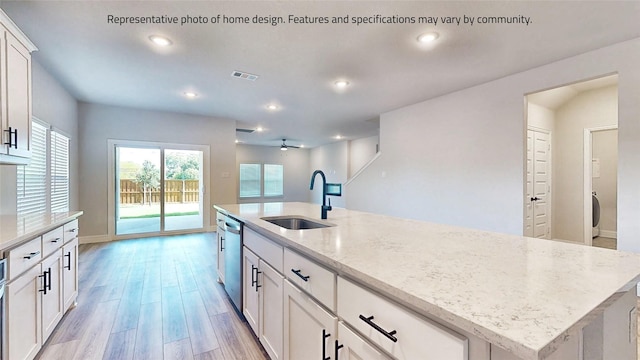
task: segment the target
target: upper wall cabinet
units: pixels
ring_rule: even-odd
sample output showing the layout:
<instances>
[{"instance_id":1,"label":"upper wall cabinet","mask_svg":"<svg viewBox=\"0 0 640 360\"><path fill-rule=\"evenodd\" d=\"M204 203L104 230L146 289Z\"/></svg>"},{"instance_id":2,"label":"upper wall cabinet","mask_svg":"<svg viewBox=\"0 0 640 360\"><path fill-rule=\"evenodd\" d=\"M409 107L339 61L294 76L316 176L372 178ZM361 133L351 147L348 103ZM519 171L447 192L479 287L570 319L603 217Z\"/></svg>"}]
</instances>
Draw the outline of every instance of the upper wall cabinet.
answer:
<instances>
[{"instance_id":1,"label":"upper wall cabinet","mask_svg":"<svg viewBox=\"0 0 640 360\"><path fill-rule=\"evenodd\" d=\"M31 154L31 131L32 97L31 52L38 50L34 45L2 10L0 10L0 138L0 164L28 164Z\"/></svg>"}]
</instances>

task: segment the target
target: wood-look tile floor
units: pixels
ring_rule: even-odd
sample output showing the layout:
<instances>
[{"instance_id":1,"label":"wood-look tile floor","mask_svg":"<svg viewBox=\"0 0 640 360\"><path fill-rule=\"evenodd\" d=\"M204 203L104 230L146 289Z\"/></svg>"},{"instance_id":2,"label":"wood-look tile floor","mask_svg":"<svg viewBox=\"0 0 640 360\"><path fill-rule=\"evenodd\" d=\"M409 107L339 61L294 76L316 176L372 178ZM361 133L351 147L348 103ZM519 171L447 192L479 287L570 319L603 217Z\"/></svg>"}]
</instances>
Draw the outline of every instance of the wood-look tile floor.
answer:
<instances>
[{"instance_id":1,"label":"wood-look tile floor","mask_svg":"<svg viewBox=\"0 0 640 360\"><path fill-rule=\"evenodd\" d=\"M41 360L146 359L154 360L171 359L189 360L248 359L263 360L269 358L251 332L247 324L239 319L221 285L217 283L216 264L216 233L209 233L117 241L108 243L79 245L79 287L78 305L67 313L36 358Z\"/></svg>"}]
</instances>

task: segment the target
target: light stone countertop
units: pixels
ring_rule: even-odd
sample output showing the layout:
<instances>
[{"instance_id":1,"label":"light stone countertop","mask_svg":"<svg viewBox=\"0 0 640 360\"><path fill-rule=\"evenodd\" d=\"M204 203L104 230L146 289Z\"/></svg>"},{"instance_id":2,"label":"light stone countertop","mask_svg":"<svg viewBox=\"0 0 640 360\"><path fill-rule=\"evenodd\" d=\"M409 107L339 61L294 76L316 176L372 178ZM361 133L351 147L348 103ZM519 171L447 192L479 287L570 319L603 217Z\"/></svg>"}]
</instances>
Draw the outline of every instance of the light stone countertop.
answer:
<instances>
[{"instance_id":1,"label":"light stone countertop","mask_svg":"<svg viewBox=\"0 0 640 360\"><path fill-rule=\"evenodd\" d=\"M77 218L84 213L81 211L72 211L70 212L64 212L37 214L30 214L18 216L14 215L0 215L0 252L4 250L41 235Z\"/></svg>"},{"instance_id":2,"label":"light stone countertop","mask_svg":"<svg viewBox=\"0 0 640 360\"><path fill-rule=\"evenodd\" d=\"M247 227L311 257L341 274L347 275L427 316L439 319L501 347L523 359L544 359L606 308L608 302L634 287L640 279L640 255L574 244L476 230L336 208L328 213L328 220L320 220L320 205L304 203L266 203L215 205L216 209L243 221ZM262 216L300 215L337 226L308 230L288 230L260 219Z\"/></svg>"}]
</instances>

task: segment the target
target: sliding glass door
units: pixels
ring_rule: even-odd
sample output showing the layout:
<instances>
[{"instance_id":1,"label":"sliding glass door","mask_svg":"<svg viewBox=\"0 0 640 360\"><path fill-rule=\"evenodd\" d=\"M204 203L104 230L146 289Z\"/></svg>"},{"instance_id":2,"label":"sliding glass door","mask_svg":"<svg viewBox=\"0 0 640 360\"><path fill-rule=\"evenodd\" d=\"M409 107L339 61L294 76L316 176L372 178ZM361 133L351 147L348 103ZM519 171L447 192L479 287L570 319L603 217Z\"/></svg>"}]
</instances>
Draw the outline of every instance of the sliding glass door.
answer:
<instances>
[{"instance_id":1,"label":"sliding glass door","mask_svg":"<svg viewBox=\"0 0 640 360\"><path fill-rule=\"evenodd\" d=\"M132 144L114 144L114 189L115 235L119 236L123 235L171 232L193 229L202 229L204 225L203 218L204 211L203 196L203 172L204 150L182 149L174 145L163 145L145 146L139 143Z\"/></svg>"}]
</instances>

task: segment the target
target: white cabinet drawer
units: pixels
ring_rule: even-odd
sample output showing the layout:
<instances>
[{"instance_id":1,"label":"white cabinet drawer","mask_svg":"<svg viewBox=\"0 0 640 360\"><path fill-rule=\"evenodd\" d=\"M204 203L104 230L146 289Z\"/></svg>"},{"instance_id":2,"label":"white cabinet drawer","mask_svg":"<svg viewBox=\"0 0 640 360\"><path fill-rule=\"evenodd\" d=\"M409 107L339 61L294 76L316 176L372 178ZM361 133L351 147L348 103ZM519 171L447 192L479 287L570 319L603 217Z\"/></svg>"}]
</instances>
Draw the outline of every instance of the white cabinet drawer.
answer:
<instances>
[{"instance_id":1,"label":"white cabinet drawer","mask_svg":"<svg viewBox=\"0 0 640 360\"><path fill-rule=\"evenodd\" d=\"M279 272L283 274L283 247L268 239L245 227L243 229L243 241L245 246L253 251L257 255Z\"/></svg>"},{"instance_id":2,"label":"white cabinet drawer","mask_svg":"<svg viewBox=\"0 0 640 360\"><path fill-rule=\"evenodd\" d=\"M376 344L399 360L427 359L468 360L468 342L467 338L419 316L388 300L362 287L338 276L337 285L337 310L340 317Z\"/></svg>"},{"instance_id":3,"label":"white cabinet drawer","mask_svg":"<svg viewBox=\"0 0 640 360\"><path fill-rule=\"evenodd\" d=\"M8 257L8 281L14 279L19 275L33 266L39 263L42 258L41 247L41 237L38 237L8 251L7 259Z\"/></svg>"},{"instance_id":4,"label":"white cabinet drawer","mask_svg":"<svg viewBox=\"0 0 640 360\"><path fill-rule=\"evenodd\" d=\"M43 258L46 257L60 248L63 244L63 240L64 234L63 227L59 227L43 235L42 236L42 253Z\"/></svg>"},{"instance_id":5,"label":"white cabinet drawer","mask_svg":"<svg viewBox=\"0 0 640 360\"><path fill-rule=\"evenodd\" d=\"M64 225L63 224L64 234L64 242L66 243L72 240L78 236L78 232L79 228L77 219L76 219Z\"/></svg>"},{"instance_id":6,"label":"white cabinet drawer","mask_svg":"<svg viewBox=\"0 0 640 360\"><path fill-rule=\"evenodd\" d=\"M392 360L389 357L377 349L347 327L344 322L340 321L338 324L338 334L339 344L338 355L336 358L343 360L357 360L361 359L374 360Z\"/></svg>"},{"instance_id":7,"label":"white cabinet drawer","mask_svg":"<svg viewBox=\"0 0 640 360\"><path fill-rule=\"evenodd\" d=\"M288 249L284 249L284 272L288 279L314 297L330 310L335 311L335 274L324 268L312 261Z\"/></svg>"}]
</instances>

